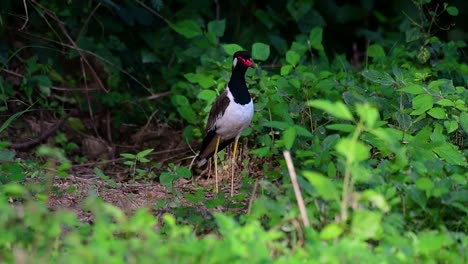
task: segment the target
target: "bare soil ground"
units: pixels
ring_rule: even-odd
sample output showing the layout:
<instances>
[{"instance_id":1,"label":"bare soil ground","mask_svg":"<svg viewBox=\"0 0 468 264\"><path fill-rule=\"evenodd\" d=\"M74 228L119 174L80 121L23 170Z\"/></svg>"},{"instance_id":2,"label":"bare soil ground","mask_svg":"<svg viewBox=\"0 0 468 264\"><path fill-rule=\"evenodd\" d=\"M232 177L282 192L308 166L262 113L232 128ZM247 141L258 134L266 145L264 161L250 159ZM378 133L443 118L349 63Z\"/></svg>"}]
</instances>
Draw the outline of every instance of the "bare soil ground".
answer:
<instances>
[{"instance_id":1,"label":"bare soil ground","mask_svg":"<svg viewBox=\"0 0 468 264\"><path fill-rule=\"evenodd\" d=\"M82 222L92 222L92 217L90 213L82 209L83 202L90 194L99 196L106 202L113 204L129 214L142 207L150 208L157 216L163 213L172 213L167 208L157 209L155 205L160 201L170 202L175 193L181 194L194 193L200 188L207 190L206 198L214 197L214 187L215 183L212 171L207 171L202 175L195 175L191 180L181 179L174 182L174 191L170 192L167 187L160 183L158 179L159 174L167 169L167 164L172 163L176 166L189 165L194 155L193 149L181 140L182 132L163 124L150 122L142 128L136 128L130 125L122 126L120 133L120 141L116 143L112 139L111 132L101 128L103 126L88 118L80 117L79 121L73 117L66 120L47 114L24 114L18 119L1 134L2 140L9 141L20 148L13 148L18 158L25 160L39 160L35 153L35 149L40 143L66 150L66 154L72 161L73 165L67 177L55 177L52 184L52 191L48 201L50 210L67 209L74 211ZM141 167L154 175L152 179L144 178L137 179L128 166L124 165L124 158L120 157L120 153L136 153L147 148L155 148L154 152L147 157L151 162ZM219 173L220 189L228 197L230 190L230 167L227 161ZM260 169L251 166L237 168L235 175L235 194L241 188L240 170L256 178L260 177ZM228 209L218 207L210 210L202 206L198 206L199 211L220 211ZM80 122L84 124L84 130L78 131L73 128L73 123ZM109 179L104 179L95 174L95 168L102 170ZM245 197L243 209L236 209L245 211L249 202L253 197ZM46 133L51 134L30 146L24 146L42 137ZM178 195L179 202L186 205L191 204L184 199L182 195ZM239 155L244 158L248 158L242 148ZM99 135L99 130L103 134L108 135L106 139ZM71 143L77 146L67 151ZM106 123L111 121L104 121L104 127L109 127Z\"/></svg>"}]
</instances>

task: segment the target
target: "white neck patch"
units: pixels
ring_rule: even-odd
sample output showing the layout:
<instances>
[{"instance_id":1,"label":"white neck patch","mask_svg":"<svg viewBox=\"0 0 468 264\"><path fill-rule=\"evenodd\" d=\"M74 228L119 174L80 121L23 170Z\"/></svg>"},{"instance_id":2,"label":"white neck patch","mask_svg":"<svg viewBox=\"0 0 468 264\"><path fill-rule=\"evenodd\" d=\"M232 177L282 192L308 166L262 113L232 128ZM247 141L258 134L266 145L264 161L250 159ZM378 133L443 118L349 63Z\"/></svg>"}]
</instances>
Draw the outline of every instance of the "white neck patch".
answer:
<instances>
[{"instance_id":1,"label":"white neck patch","mask_svg":"<svg viewBox=\"0 0 468 264\"><path fill-rule=\"evenodd\" d=\"M233 66L234 68L237 64L238 60L239 59L235 58L233 60Z\"/></svg>"}]
</instances>

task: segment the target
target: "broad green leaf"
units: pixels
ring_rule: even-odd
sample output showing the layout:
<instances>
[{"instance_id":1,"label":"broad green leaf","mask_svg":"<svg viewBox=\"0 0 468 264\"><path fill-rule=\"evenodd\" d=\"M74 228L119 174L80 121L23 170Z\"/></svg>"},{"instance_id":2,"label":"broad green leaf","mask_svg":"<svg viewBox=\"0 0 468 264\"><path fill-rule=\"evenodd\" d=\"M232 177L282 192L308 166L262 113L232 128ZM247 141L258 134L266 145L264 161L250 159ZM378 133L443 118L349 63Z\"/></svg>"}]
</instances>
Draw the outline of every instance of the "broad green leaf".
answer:
<instances>
[{"instance_id":1,"label":"broad green leaf","mask_svg":"<svg viewBox=\"0 0 468 264\"><path fill-rule=\"evenodd\" d=\"M293 68L293 66L291 65L285 65L281 67L280 74L283 76L288 75L291 71Z\"/></svg>"},{"instance_id":2,"label":"broad green leaf","mask_svg":"<svg viewBox=\"0 0 468 264\"><path fill-rule=\"evenodd\" d=\"M448 99L442 99L438 101L435 103L442 106L454 106L455 104L454 102Z\"/></svg>"},{"instance_id":3,"label":"broad green leaf","mask_svg":"<svg viewBox=\"0 0 468 264\"><path fill-rule=\"evenodd\" d=\"M252 58L255 60L259 60L263 61L268 59L270 52L270 46L263 43L257 42L252 45Z\"/></svg>"},{"instance_id":4,"label":"broad green leaf","mask_svg":"<svg viewBox=\"0 0 468 264\"><path fill-rule=\"evenodd\" d=\"M310 46L314 49L319 51L323 51L324 49L324 48L322 44L323 28L319 27L316 27L311 30L309 37Z\"/></svg>"},{"instance_id":5,"label":"broad green leaf","mask_svg":"<svg viewBox=\"0 0 468 264\"><path fill-rule=\"evenodd\" d=\"M238 51L245 50L242 47L236 44L226 44L222 45L223 48L226 53L231 56L236 52Z\"/></svg>"},{"instance_id":6,"label":"broad green leaf","mask_svg":"<svg viewBox=\"0 0 468 264\"><path fill-rule=\"evenodd\" d=\"M445 143L432 149L440 158L444 160L450 164L462 166L466 166L466 160L464 156L457 148L457 147L450 143L446 142Z\"/></svg>"},{"instance_id":7,"label":"broad green leaf","mask_svg":"<svg viewBox=\"0 0 468 264\"><path fill-rule=\"evenodd\" d=\"M420 177L422 178L418 178L415 183L417 187L421 190L428 191L434 188L434 184L431 179L424 177Z\"/></svg>"},{"instance_id":8,"label":"broad green leaf","mask_svg":"<svg viewBox=\"0 0 468 264\"><path fill-rule=\"evenodd\" d=\"M341 102L337 102L333 103L329 101L325 100L313 100L308 102L308 105L322 110L332 115L341 119L352 121L353 117L350 111L345 104Z\"/></svg>"},{"instance_id":9,"label":"broad green leaf","mask_svg":"<svg viewBox=\"0 0 468 264\"><path fill-rule=\"evenodd\" d=\"M142 63L149 63L158 62L159 60L159 59L156 55L156 54L147 50L142 50L141 53L141 59Z\"/></svg>"},{"instance_id":10,"label":"broad green leaf","mask_svg":"<svg viewBox=\"0 0 468 264\"><path fill-rule=\"evenodd\" d=\"M452 6L448 6L446 10L449 15L454 16L458 16L459 12L457 8L458 7Z\"/></svg>"},{"instance_id":11,"label":"broad green leaf","mask_svg":"<svg viewBox=\"0 0 468 264\"><path fill-rule=\"evenodd\" d=\"M377 44L372 44L374 45L370 45L367 50L367 54L369 57L376 58L385 57L385 52L382 46L381 46Z\"/></svg>"},{"instance_id":12,"label":"broad green leaf","mask_svg":"<svg viewBox=\"0 0 468 264\"><path fill-rule=\"evenodd\" d=\"M28 190L25 186L15 183L10 182L10 183L3 185L2 192L8 197L23 197L25 193L29 192L28 191Z\"/></svg>"},{"instance_id":13,"label":"broad green leaf","mask_svg":"<svg viewBox=\"0 0 468 264\"><path fill-rule=\"evenodd\" d=\"M14 152L6 150L0 150L0 161L5 162L10 162L14 160L15 154Z\"/></svg>"},{"instance_id":14,"label":"broad green leaf","mask_svg":"<svg viewBox=\"0 0 468 264\"><path fill-rule=\"evenodd\" d=\"M319 173L307 171L304 172L304 177L311 183L317 192L323 199L327 200L331 200L338 201L339 199L339 194L338 190L332 180L326 177Z\"/></svg>"},{"instance_id":15,"label":"broad green leaf","mask_svg":"<svg viewBox=\"0 0 468 264\"><path fill-rule=\"evenodd\" d=\"M198 83L198 74L190 73L186 73L185 75L184 73L184 77L191 83Z\"/></svg>"},{"instance_id":16,"label":"broad green leaf","mask_svg":"<svg viewBox=\"0 0 468 264\"><path fill-rule=\"evenodd\" d=\"M417 249L420 255L429 255L436 254L440 252L442 248L450 245L454 243L454 239L450 237L447 233L439 233L439 231L424 231L419 234L417 239L418 243L417 244Z\"/></svg>"},{"instance_id":17,"label":"broad green leaf","mask_svg":"<svg viewBox=\"0 0 468 264\"><path fill-rule=\"evenodd\" d=\"M313 135L312 134L310 131L302 126L298 125L294 125L294 127L296 131L297 135L303 136L305 137L312 138Z\"/></svg>"},{"instance_id":18,"label":"broad green leaf","mask_svg":"<svg viewBox=\"0 0 468 264\"><path fill-rule=\"evenodd\" d=\"M431 95L429 94L422 94L413 98L412 104L414 111L410 114L413 115L420 115L422 114L433 107L433 99Z\"/></svg>"},{"instance_id":19,"label":"broad green leaf","mask_svg":"<svg viewBox=\"0 0 468 264\"><path fill-rule=\"evenodd\" d=\"M223 20L215 20L208 23L208 32L213 33L215 36L220 37L224 35L225 30L225 26L226 22L224 18Z\"/></svg>"},{"instance_id":20,"label":"broad green leaf","mask_svg":"<svg viewBox=\"0 0 468 264\"><path fill-rule=\"evenodd\" d=\"M270 127L279 129L283 129L284 130L288 128L291 124L285 122L277 121L267 121L260 124L265 127Z\"/></svg>"},{"instance_id":21,"label":"broad green leaf","mask_svg":"<svg viewBox=\"0 0 468 264\"><path fill-rule=\"evenodd\" d=\"M379 208L382 212L387 213L390 209L390 207L385 198L383 195L375 191L375 190L370 189L365 191L361 194L360 199L366 200L371 202L375 207Z\"/></svg>"},{"instance_id":22,"label":"broad green leaf","mask_svg":"<svg viewBox=\"0 0 468 264\"><path fill-rule=\"evenodd\" d=\"M148 149L138 152L136 156L138 157L136 158L144 157L153 152L155 150L152 148L150 149Z\"/></svg>"},{"instance_id":23,"label":"broad green leaf","mask_svg":"<svg viewBox=\"0 0 468 264\"><path fill-rule=\"evenodd\" d=\"M447 131L447 134L449 134L457 130L458 128L458 122L454 120L449 120L451 121L444 121L444 123L443 123Z\"/></svg>"},{"instance_id":24,"label":"broad green leaf","mask_svg":"<svg viewBox=\"0 0 468 264\"><path fill-rule=\"evenodd\" d=\"M296 66L300 59L299 53L298 55L295 51L293 51L291 50L286 53L286 61L290 64L294 66Z\"/></svg>"},{"instance_id":25,"label":"broad green leaf","mask_svg":"<svg viewBox=\"0 0 468 264\"><path fill-rule=\"evenodd\" d=\"M169 188L170 189L172 189L172 186L174 178L172 173L166 172L162 172L159 178L161 184Z\"/></svg>"},{"instance_id":26,"label":"broad green leaf","mask_svg":"<svg viewBox=\"0 0 468 264\"><path fill-rule=\"evenodd\" d=\"M411 127L412 123L411 117L407 114L400 112L396 112L396 119L399 125L402 130L406 131Z\"/></svg>"},{"instance_id":27,"label":"broad green leaf","mask_svg":"<svg viewBox=\"0 0 468 264\"><path fill-rule=\"evenodd\" d=\"M196 120L196 115L194 111L193 110L190 105L187 105L183 106L179 106L177 109L180 115L186 120L191 123L194 123Z\"/></svg>"},{"instance_id":28,"label":"broad green leaf","mask_svg":"<svg viewBox=\"0 0 468 264\"><path fill-rule=\"evenodd\" d=\"M353 213L352 220L351 231L358 239L365 240L373 238L377 238L381 232L382 213L365 210L358 210Z\"/></svg>"},{"instance_id":29,"label":"broad green leaf","mask_svg":"<svg viewBox=\"0 0 468 264\"><path fill-rule=\"evenodd\" d=\"M198 78L198 82L201 87L205 89L209 88L215 85L215 83L214 79L210 76L205 75L203 74L199 74Z\"/></svg>"},{"instance_id":30,"label":"broad green leaf","mask_svg":"<svg viewBox=\"0 0 468 264\"><path fill-rule=\"evenodd\" d=\"M343 229L339 224L335 223L331 223L324 227L320 232L320 238L323 240L329 240L334 239L338 237L343 233Z\"/></svg>"},{"instance_id":31,"label":"broad green leaf","mask_svg":"<svg viewBox=\"0 0 468 264\"><path fill-rule=\"evenodd\" d=\"M332 125L327 125L326 128L329 129L338 131L347 132L349 133L354 131L355 129L355 125L349 124L330 124Z\"/></svg>"},{"instance_id":32,"label":"broad green leaf","mask_svg":"<svg viewBox=\"0 0 468 264\"><path fill-rule=\"evenodd\" d=\"M186 167L184 166L182 167L177 168L176 173L178 176L182 176L182 177L187 179L192 177L192 172Z\"/></svg>"},{"instance_id":33,"label":"broad green leaf","mask_svg":"<svg viewBox=\"0 0 468 264\"><path fill-rule=\"evenodd\" d=\"M356 111L362 120L364 120L366 128L369 130L373 129L375 124L379 117L379 113L378 113L377 109L376 109L368 104L357 104L356 107Z\"/></svg>"},{"instance_id":34,"label":"broad green leaf","mask_svg":"<svg viewBox=\"0 0 468 264\"><path fill-rule=\"evenodd\" d=\"M201 99L208 102L214 102L214 99L215 101L217 95L216 92L215 92L211 90L203 90L198 94L197 98Z\"/></svg>"},{"instance_id":35,"label":"broad green leaf","mask_svg":"<svg viewBox=\"0 0 468 264\"><path fill-rule=\"evenodd\" d=\"M362 73L363 76L373 82L381 84L387 86L389 86L395 83L395 82L391 76L387 73L386 72L382 73L379 72L374 70L364 70Z\"/></svg>"},{"instance_id":36,"label":"broad green leaf","mask_svg":"<svg viewBox=\"0 0 468 264\"><path fill-rule=\"evenodd\" d=\"M128 159L135 159L136 157L136 155L129 153L121 153L120 156Z\"/></svg>"},{"instance_id":37,"label":"broad green leaf","mask_svg":"<svg viewBox=\"0 0 468 264\"><path fill-rule=\"evenodd\" d=\"M423 87L421 85L417 84L409 84L404 87L398 90L411 94L420 94L425 93L425 91Z\"/></svg>"},{"instance_id":38,"label":"broad green leaf","mask_svg":"<svg viewBox=\"0 0 468 264\"><path fill-rule=\"evenodd\" d=\"M202 31L199 25L193 20L183 20L170 25L170 27L178 33L182 35L187 38L193 38L197 36L202 34Z\"/></svg>"},{"instance_id":39,"label":"broad green leaf","mask_svg":"<svg viewBox=\"0 0 468 264\"><path fill-rule=\"evenodd\" d=\"M291 149L294 143L296 136L296 130L294 126L290 126L290 127L286 129L283 133L283 142L285 146L286 149L289 150Z\"/></svg>"},{"instance_id":40,"label":"broad green leaf","mask_svg":"<svg viewBox=\"0 0 468 264\"><path fill-rule=\"evenodd\" d=\"M459 120L461 126L465 132L466 133L468 133L468 113L464 112L463 111L460 115ZM1 133L1 128L0 131Z\"/></svg>"},{"instance_id":41,"label":"broad green leaf","mask_svg":"<svg viewBox=\"0 0 468 264\"><path fill-rule=\"evenodd\" d=\"M359 141L355 141L351 139L347 138L344 138L339 140L336 146L336 150L342 155L345 157L347 161L351 163L358 162L366 160L370 157L370 147L366 145Z\"/></svg>"},{"instance_id":42,"label":"broad green leaf","mask_svg":"<svg viewBox=\"0 0 468 264\"><path fill-rule=\"evenodd\" d=\"M431 108L427 113L431 116L437 119L445 119L447 117L444 109L439 107L433 107L435 108Z\"/></svg>"}]
</instances>

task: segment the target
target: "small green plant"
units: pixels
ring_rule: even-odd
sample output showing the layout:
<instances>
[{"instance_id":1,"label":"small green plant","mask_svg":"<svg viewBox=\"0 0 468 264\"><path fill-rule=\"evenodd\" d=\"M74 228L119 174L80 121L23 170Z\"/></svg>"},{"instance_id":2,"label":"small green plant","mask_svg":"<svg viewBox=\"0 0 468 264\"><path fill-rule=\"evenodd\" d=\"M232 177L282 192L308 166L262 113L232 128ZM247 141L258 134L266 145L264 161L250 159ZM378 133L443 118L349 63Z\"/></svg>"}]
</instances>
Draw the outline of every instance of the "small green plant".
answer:
<instances>
[{"instance_id":1,"label":"small green plant","mask_svg":"<svg viewBox=\"0 0 468 264\"><path fill-rule=\"evenodd\" d=\"M155 150L153 149L147 149L142 151L141 151L136 154L124 153L122 153L119 155L128 160L124 160L124 164L130 167L131 175L133 176L137 175L142 176L146 173L146 170L140 169L136 166L140 163L147 163L151 161L145 157L150 154Z\"/></svg>"}]
</instances>

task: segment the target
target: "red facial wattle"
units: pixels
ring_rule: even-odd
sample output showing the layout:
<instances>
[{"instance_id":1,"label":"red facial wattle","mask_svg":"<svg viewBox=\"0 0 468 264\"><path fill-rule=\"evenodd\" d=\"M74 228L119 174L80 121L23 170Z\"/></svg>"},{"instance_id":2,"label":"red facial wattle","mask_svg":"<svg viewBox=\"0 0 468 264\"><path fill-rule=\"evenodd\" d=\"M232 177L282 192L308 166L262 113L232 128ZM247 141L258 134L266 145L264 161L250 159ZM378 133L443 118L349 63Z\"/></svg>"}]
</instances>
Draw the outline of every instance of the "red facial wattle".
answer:
<instances>
[{"instance_id":1,"label":"red facial wattle","mask_svg":"<svg viewBox=\"0 0 468 264\"><path fill-rule=\"evenodd\" d=\"M239 61L240 60L245 66L250 67L252 67L253 64L252 59L245 59L241 57L237 57Z\"/></svg>"}]
</instances>

